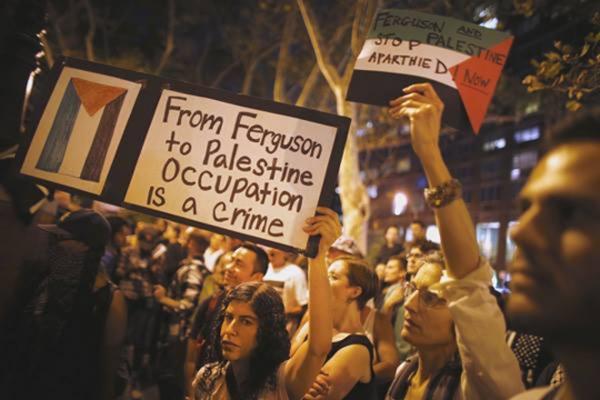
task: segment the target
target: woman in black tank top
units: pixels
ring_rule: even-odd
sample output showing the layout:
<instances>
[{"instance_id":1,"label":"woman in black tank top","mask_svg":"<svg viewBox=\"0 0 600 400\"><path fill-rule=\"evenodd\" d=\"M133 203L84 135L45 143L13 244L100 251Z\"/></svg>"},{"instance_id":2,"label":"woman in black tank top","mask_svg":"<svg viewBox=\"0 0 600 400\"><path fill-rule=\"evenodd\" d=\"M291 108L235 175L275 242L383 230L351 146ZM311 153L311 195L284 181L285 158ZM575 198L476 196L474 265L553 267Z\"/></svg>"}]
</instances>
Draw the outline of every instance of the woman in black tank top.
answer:
<instances>
[{"instance_id":1,"label":"woman in black tank top","mask_svg":"<svg viewBox=\"0 0 600 400\"><path fill-rule=\"evenodd\" d=\"M374 272L364 260L353 258L338 258L329 266L328 271L329 280L332 293L334 331L339 333L333 338L332 346L322 370L327 375L326 379L330 384L330 389L326 396L332 399L355 399L368 400L376 398L376 391L374 375L372 367L373 359L373 345L363 332L360 316L360 311L367 301L375 295L377 284L377 279Z\"/></svg>"}]
</instances>

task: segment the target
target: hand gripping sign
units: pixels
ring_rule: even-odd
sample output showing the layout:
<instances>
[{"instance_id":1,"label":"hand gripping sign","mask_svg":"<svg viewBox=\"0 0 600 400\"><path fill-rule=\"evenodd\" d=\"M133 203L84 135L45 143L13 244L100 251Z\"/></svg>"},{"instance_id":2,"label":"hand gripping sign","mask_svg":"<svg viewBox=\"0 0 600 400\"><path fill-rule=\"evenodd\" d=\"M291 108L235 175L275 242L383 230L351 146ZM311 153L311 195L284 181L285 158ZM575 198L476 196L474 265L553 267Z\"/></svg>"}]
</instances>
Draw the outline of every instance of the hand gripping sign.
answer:
<instances>
[{"instance_id":1,"label":"hand gripping sign","mask_svg":"<svg viewBox=\"0 0 600 400\"><path fill-rule=\"evenodd\" d=\"M37 125L28 145L19 152L20 173L48 186L83 194L102 201L290 251L302 252L310 256L316 253L318 240L310 237L301 229L305 219L314 215L317 205L330 206L350 120L339 116L260 99L230 93L75 59L66 59L56 64L44 101L37 105Z\"/></svg>"},{"instance_id":2,"label":"hand gripping sign","mask_svg":"<svg viewBox=\"0 0 600 400\"><path fill-rule=\"evenodd\" d=\"M376 15L366 41L357 59L347 95L348 100L383 106L387 106L389 101L401 95L403 88L416 82L431 82L445 104L443 122L458 129L479 132L514 38L506 33L486 28L452 18L428 14L410 10L388 9L379 11Z\"/></svg>"}]
</instances>

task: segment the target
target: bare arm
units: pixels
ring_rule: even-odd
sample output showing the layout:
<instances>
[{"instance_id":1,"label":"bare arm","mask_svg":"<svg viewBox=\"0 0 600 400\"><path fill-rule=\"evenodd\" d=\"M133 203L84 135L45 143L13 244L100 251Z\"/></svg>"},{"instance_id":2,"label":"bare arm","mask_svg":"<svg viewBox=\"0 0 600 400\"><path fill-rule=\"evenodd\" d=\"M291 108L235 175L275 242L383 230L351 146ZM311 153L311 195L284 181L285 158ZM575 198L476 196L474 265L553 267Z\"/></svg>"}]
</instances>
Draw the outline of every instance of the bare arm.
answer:
<instances>
[{"instance_id":1,"label":"bare arm","mask_svg":"<svg viewBox=\"0 0 600 400\"><path fill-rule=\"evenodd\" d=\"M343 348L336 353L325 365L322 369L328 376L328 380L330 387L327 397L328 400L343 399L359 381L369 381L371 372L370 369L370 358L368 349L362 345L351 345Z\"/></svg>"},{"instance_id":2,"label":"bare arm","mask_svg":"<svg viewBox=\"0 0 600 400\"><path fill-rule=\"evenodd\" d=\"M309 261L308 275L309 283L309 327L308 342L297 351L286 364L285 374L287 391L290 398L295 399L301 398L308 390L318 374L331 347L331 342L333 327L331 311L331 296L325 260L325 256L330 246L341 233L341 227L336 213L328 208L318 207L317 211L320 215L307 219L304 229L309 235L321 235L317 256Z\"/></svg>"},{"instance_id":3,"label":"bare arm","mask_svg":"<svg viewBox=\"0 0 600 400\"><path fill-rule=\"evenodd\" d=\"M394 377L396 369L400 362L400 357L396 348L393 328L389 319L384 315L376 311L374 326L374 337L376 344L376 349L378 357L378 362L374 364L373 368L377 382L381 383L390 382Z\"/></svg>"},{"instance_id":4,"label":"bare arm","mask_svg":"<svg viewBox=\"0 0 600 400\"><path fill-rule=\"evenodd\" d=\"M390 108L389 113L395 118L403 118L407 117L410 121L411 139L412 147L422 163L430 187L434 187L453 179L443 159L439 146L439 138L442 114L444 106L430 83L411 85L404 89L404 95L390 102ZM462 278L477 268L479 259L479 251L472 221L465 204L460 197L444 207L433 209L440 234L443 252L447 261L448 272L453 277Z\"/></svg>"},{"instance_id":5,"label":"bare arm","mask_svg":"<svg viewBox=\"0 0 600 400\"><path fill-rule=\"evenodd\" d=\"M107 316L105 327L103 345L101 352L101 356L100 377L101 381L100 388L100 399L105 400L110 400L114 398L114 381L122 347L125 337L127 322L127 310L124 298L120 290L116 290L113 295L112 301Z\"/></svg>"}]
</instances>

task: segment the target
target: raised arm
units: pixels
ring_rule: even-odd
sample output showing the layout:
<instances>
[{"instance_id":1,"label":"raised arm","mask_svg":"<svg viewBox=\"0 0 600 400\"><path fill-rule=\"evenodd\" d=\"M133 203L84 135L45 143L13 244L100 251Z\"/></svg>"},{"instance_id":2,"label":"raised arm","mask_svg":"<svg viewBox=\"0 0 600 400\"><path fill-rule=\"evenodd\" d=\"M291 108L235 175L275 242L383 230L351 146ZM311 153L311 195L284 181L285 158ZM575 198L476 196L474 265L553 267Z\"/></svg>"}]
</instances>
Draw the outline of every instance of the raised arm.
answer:
<instances>
[{"instance_id":1,"label":"raised arm","mask_svg":"<svg viewBox=\"0 0 600 400\"><path fill-rule=\"evenodd\" d=\"M303 230L310 235L321 235L318 252L314 259L309 259L308 277L309 289L309 326L308 341L299 348L287 363L285 371L286 387L290 399L300 399L308 390L318 374L331 347L331 343L333 327L331 307L331 297L325 256L331 245L341 234L341 227L336 213L328 208L317 207L318 215L307 220Z\"/></svg>"},{"instance_id":2,"label":"raised arm","mask_svg":"<svg viewBox=\"0 0 600 400\"><path fill-rule=\"evenodd\" d=\"M410 122L411 141L413 149L421 162L429 183L429 188L435 188L451 181L452 177L443 159L439 146L439 139L442 113L444 106L431 84L426 83L410 85L404 89L404 95L390 102L389 114L396 119L408 118ZM479 260L479 251L472 221L462 197L458 197L446 205L433 209L440 234L442 248L446 259L449 274L456 278L462 278L477 268Z\"/></svg>"}]
</instances>

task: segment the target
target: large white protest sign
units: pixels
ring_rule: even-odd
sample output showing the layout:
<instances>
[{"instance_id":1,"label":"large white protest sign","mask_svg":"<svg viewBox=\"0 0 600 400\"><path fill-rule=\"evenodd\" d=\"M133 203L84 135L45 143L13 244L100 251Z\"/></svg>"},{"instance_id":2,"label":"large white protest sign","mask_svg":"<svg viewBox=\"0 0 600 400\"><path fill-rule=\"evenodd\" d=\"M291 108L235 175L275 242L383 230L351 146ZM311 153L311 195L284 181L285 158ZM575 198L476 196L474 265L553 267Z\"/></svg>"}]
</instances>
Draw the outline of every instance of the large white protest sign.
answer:
<instances>
[{"instance_id":1,"label":"large white protest sign","mask_svg":"<svg viewBox=\"0 0 600 400\"><path fill-rule=\"evenodd\" d=\"M291 251L314 255L318 239L309 237L301 230L305 220L314 215L318 205L331 206L339 166L350 121L346 118L298 107L202 87L80 60L65 59L58 62L42 104L38 104L38 124L27 146L19 150L20 173L48 186L82 194L109 203Z\"/></svg>"},{"instance_id":2,"label":"large white protest sign","mask_svg":"<svg viewBox=\"0 0 600 400\"><path fill-rule=\"evenodd\" d=\"M335 139L336 127L326 125L261 110L230 104L220 101L164 89L153 117L125 199L126 203L150 208L228 230L244 232L248 235L282 243L295 248L303 248L309 237L300 229L305 219L314 215Z\"/></svg>"}]
</instances>

